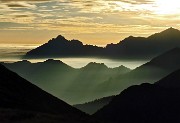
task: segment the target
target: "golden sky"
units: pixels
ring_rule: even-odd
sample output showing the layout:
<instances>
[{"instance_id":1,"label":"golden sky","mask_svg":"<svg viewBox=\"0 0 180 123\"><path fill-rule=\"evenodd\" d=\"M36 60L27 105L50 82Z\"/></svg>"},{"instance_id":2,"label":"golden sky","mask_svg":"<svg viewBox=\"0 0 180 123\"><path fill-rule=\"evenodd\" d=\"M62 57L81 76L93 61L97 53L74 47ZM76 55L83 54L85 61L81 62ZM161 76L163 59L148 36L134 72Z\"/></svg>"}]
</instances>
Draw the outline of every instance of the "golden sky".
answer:
<instances>
[{"instance_id":1,"label":"golden sky","mask_svg":"<svg viewBox=\"0 0 180 123\"><path fill-rule=\"evenodd\" d=\"M0 43L8 43L38 44L47 42L50 39L60 34L64 36L68 39L79 39L85 44L104 45L111 42L116 43L130 35L137 36L148 36L156 32L159 32L168 28L172 27L180 29L180 0L92 0L94 1L86 0L0 0Z\"/></svg>"}]
</instances>

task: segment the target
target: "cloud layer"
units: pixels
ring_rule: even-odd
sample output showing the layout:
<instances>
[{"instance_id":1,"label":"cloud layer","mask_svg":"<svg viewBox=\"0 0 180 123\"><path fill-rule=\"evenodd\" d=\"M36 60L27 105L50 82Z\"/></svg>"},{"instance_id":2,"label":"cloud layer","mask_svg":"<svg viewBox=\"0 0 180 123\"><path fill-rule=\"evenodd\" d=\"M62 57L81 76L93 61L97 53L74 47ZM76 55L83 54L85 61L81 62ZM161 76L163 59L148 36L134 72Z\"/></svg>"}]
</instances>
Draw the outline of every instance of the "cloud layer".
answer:
<instances>
[{"instance_id":1,"label":"cloud layer","mask_svg":"<svg viewBox=\"0 0 180 123\"><path fill-rule=\"evenodd\" d=\"M0 30L27 30L31 31L34 30L42 30L57 31L60 33L70 35L97 34L118 34L122 37L125 37L131 34L140 35L148 35L149 33L164 29L170 26L174 27L179 28L180 13L180 9L177 5L178 0L171 0L173 8L163 4L169 4L165 2L162 2L162 0L96 0L92 1L88 0L50 0L0 0ZM167 6L168 11L165 11L165 6Z\"/></svg>"}]
</instances>

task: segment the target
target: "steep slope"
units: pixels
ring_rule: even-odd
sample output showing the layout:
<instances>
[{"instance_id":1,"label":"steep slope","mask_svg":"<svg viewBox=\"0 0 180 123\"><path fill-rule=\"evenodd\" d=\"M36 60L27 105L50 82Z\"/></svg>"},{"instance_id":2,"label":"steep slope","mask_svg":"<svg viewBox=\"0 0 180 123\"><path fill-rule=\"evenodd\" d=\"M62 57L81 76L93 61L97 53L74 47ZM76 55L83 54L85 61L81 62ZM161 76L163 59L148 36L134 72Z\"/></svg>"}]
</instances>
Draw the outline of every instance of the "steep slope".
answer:
<instances>
[{"instance_id":1,"label":"steep slope","mask_svg":"<svg viewBox=\"0 0 180 123\"><path fill-rule=\"evenodd\" d=\"M85 114L62 101L55 97L42 90L19 76L17 74L10 71L2 65L0 63L0 96L1 100L0 103L0 107L1 111L5 110L6 113L10 115L14 113L14 111L27 112L27 114L31 114L35 113L34 115L38 113L40 113L40 115L44 113L48 115L58 115L54 117L62 117L56 119L60 119L65 121L63 122L70 121L81 121L78 119L88 118ZM70 116L73 119L69 120ZM26 118L26 115L22 115L21 117L25 116ZM34 117L31 118L35 117L37 116L32 116ZM3 118L2 116L0 119ZM18 119L21 120L21 119L22 118Z\"/></svg>"},{"instance_id":2,"label":"steep slope","mask_svg":"<svg viewBox=\"0 0 180 123\"><path fill-rule=\"evenodd\" d=\"M131 72L130 71L129 76L134 76L134 77L142 79L144 81L148 81L150 80L157 81L157 79L160 79L164 77L174 71L180 68L180 48L174 48L154 58L149 62L137 68Z\"/></svg>"},{"instance_id":3,"label":"steep slope","mask_svg":"<svg viewBox=\"0 0 180 123\"><path fill-rule=\"evenodd\" d=\"M73 40L69 41L62 36L60 35L56 38L54 38L47 43L39 47L28 52L24 57L25 58L41 58L66 57L106 57L110 58L127 59L151 59L156 56L157 56L166 51L176 47L180 47L180 31L176 29L172 28L163 31L159 33L154 34L146 38L144 37L136 37L130 36L128 37L116 44L109 44L104 48L91 45L83 45L82 42L81 42L77 40Z\"/></svg>"},{"instance_id":4,"label":"steep slope","mask_svg":"<svg viewBox=\"0 0 180 123\"><path fill-rule=\"evenodd\" d=\"M175 48L162 54L156 57L149 62L137 68L126 74L120 75L109 80L104 82L105 83L99 84L99 86L97 92L101 89L102 90L107 90L107 95L105 96L109 96L108 94L114 95L117 94L125 89L130 86L134 85L138 85L144 83L153 83L157 81L166 76L172 72L178 69L180 69L180 48Z\"/></svg>"},{"instance_id":5,"label":"steep slope","mask_svg":"<svg viewBox=\"0 0 180 123\"><path fill-rule=\"evenodd\" d=\"M157 82L158 83L153 85L149 84L144 84L130 87L117 96L113 98L111 102L106 106L102 109L99 110L94 116L105 121L113 122L116 123L120 122L127 123L133 123L131 122L140 123L151 123L155 122L162 123L179 123L180 121L180 99L179 101L180 95L180 88L178 88L180 81L180 70L178 70L163 79ZM166 87L162 87L165 86L162 84L169 85L166 83L172 83L175 87L177 83L177 88Z\"/></svg>"},{"instance_id":6,"label":"steep slope","mask_svg":"<svg viewBox=\"0 0 180 123\"><path fill-rule=\"evenodd\" d=\"M155 83L157 85L161 86L165 88L172 88L177 89L175 88L180 88L180 84L179 79L180 81L180 75L179 77L180 73L180 70L178 70L174 72L161 80Z\"/></svg>"},{"instance_id":7,"label":"steep slope","mask_svg":"<svg viewBox=\"0 0 180 123\"><path fill-rule=\"evenodd\" d=\"M84 67L79 69L75 69L67 65L60 61L52 60L52 59L44 62L36 63L30 63L26 61L24 61L13 63L3 63L4 65L13 71L18 73L21 76L32 82L36 85L40 87L50 93L60 98L66 102L70 104L78 104L91 101L100 98L104 97L103 94L103 90L102 92L97 94L93 92L99 83L101 83L107 80L111 77L126 73L130 71L131 70L127 68L123 66L122 66L115 68L109 68L103 64L95 63L90 63Z\"/></svg>"}]
</instances>

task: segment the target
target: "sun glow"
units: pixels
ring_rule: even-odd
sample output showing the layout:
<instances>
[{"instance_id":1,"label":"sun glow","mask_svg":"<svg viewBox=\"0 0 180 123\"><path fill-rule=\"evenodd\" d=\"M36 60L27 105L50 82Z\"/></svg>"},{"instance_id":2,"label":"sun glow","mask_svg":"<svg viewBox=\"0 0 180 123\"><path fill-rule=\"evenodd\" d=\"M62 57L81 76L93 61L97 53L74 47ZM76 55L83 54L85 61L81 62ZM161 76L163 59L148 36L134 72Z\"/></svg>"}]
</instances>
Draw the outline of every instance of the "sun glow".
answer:
<instances>
[{"instance_id":1,"label":"sun glow","mask_svg":"<svg viewBox=\"0 0 180 123\"><path fill-rule=\"evenodd\" d=\"M179 14L180 12L180 0L156 0L155 3L155 7L156 5L155 10L155 14L168 15L175 14Z\"/></svg>"}]
</instances>

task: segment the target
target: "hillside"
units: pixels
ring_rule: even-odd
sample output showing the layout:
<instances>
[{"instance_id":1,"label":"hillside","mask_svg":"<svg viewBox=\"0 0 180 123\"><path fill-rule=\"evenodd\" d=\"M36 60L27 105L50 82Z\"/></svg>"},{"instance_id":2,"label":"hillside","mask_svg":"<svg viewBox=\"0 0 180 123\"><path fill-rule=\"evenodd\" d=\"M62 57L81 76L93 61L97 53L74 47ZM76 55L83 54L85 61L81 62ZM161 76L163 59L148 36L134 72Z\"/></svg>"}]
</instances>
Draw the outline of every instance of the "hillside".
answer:
<instances>
[{"instance_id":1,"label":"hillside","mask_svg":"<svg viewBox=\"0 0 180 123\"><path fill-rule=\"evenodd\" d=\"M180 101L179 99L180 95L180 91L178 87L179 86L180 78L180 70L178 70L163 79L157 82L158 83L153 85L151 84L145 84L133 86L126 89L120 94L113 98L111 102L106 106L98 111L98 112L94 114L94 116L102 120L115 123L123 122L124 123L130 123L134 122L139 123L152 123L156 122L161 123L179 123L180 121L180 104L179 106ZM177 88L167 87L162 86L163 84L168 85L167 83L172 83L175 87L177 83Z\"/></svg>"},{"instance_id":2,"label":"hillside","mask_svg":"<svg viewBox=\"0 0 180 123\"><path fill-rule=\"evenodd\" d=\"M49 121L57 121L61 122L62 121L66 123L75 122L81 122L81 118L83 123L83 119L88 121L88 116L64 102L44 91L38 87L32 84L26 80L22 78L15 73L10 71L2 65L0 63L0 99L1 97L0 106L0 119L4 120L4 122L10 122L10 120L19 122L18 121L22 122L24 120L28 122L31 121L36 121L38 117L43 119L39 119L39 121L42 121L46 119ZM6 117L9 117L13 119L6 119ZM51 119L46 118L44 117L47 116ZM22 115L23 111L25 113ZM4 114L1 113L4 112Z\"/></svg>"}]
</instances>

